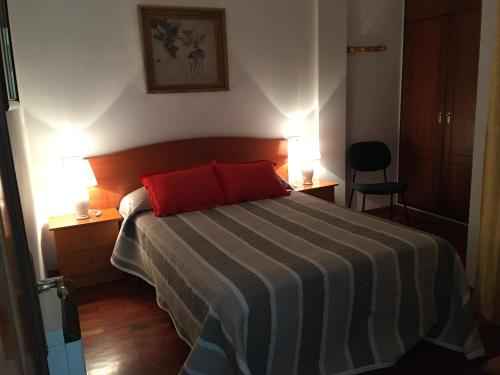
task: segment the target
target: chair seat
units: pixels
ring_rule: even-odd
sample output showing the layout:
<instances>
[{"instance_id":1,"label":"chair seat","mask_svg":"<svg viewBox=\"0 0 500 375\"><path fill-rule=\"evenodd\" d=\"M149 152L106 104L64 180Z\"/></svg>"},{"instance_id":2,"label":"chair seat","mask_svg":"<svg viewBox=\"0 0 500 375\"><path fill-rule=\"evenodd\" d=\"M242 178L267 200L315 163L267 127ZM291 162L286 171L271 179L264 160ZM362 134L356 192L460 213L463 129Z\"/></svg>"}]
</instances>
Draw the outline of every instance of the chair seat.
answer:
<instances>
[{"instance_id":1,"label":"chair seat","mask_svg":"<svg viewBox=\"0 0 500 375\"><path fill-rule=\"evenodd\" d=\"M407 190L407 186L405 184L393 182L389 182L387 183L355 183L353 188L356 191L360 192L364 194L383 195L399 193L405 192Z\"/></svg>"}]
</instances>

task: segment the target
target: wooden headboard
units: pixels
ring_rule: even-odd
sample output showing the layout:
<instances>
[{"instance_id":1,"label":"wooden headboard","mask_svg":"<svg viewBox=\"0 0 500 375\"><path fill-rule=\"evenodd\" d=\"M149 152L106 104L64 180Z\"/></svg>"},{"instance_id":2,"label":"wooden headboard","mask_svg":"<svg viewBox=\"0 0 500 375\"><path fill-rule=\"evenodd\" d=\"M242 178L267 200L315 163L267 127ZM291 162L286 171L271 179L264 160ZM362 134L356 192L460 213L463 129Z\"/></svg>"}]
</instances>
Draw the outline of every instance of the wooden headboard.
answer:
<instances>
[{"instance_id":1,"label":"wooden headboard","mask_svg":"<svg viewBox=\"0 0 500 375\"><path fill-rule=\"evenodd\" d=\"M282 139L241 138L229 137L214 137L212 138L203 138L176 140L138 147L109 154L87 158L94 172L97 182L97 187L89 189L90 199L90 207L96 209L111 207L117 207L123 196L141 186L139 176L147 173L177 168L194 166L212 160L231 162L242 162L263 159L271 160L276 163L276 170L282 176L287 178L287 141Z\"/></svg>"}]
</instances>

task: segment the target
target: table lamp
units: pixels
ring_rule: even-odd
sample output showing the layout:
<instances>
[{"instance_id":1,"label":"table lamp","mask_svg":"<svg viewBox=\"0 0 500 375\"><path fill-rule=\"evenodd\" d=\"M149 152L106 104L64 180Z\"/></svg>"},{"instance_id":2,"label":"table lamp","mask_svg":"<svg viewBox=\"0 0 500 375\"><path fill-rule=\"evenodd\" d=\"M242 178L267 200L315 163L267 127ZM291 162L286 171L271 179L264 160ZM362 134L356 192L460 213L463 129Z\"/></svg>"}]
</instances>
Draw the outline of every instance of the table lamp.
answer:
<instances>
[{"instance_id":1,"label":"table lamp","mask_svg":"<svg viewBox=\"0 0 500 375\"><path fill-rule=\"evenodd\" d=\"M69 157L61 159L63 177L65 181L66 188L69 189L74 203L75 213L76 220L86 219L90 217L89 212L89 197L87 188L97 186L97 181L90 165L89 161L80 157Z\"/></svg>"}]
</instances>

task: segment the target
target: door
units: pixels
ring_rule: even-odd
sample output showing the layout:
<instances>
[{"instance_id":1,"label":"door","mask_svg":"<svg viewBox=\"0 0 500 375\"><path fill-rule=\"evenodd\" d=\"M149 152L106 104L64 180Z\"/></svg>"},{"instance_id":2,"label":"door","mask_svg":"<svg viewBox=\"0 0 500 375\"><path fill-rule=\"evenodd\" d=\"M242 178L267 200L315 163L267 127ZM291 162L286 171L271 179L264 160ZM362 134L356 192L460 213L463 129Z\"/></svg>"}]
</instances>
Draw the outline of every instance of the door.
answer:
<instances>
[{"instance_id":1,"label":"door","mask_svg":"<svg viewBox=\"0 0 500 375\"><path fill-rule=\"evenodd\" d=\"M23 374L48 374L45 339L35 281L33 266L27 244L10 146L5 114L4 110L0 110L0 370L6 369L6 374L12 375ZM4 91L0 89L0 103L4 104Z\"/></svg>"},{"instance_id":2,"label":"door","mask_svg":"<svg viewBox=\"0 0 500 375\"><path fill-rule=\"evenodd\" d=\"M27 260L26 253L21 257L22 247L18 245L14 237L16 229L12 224L10 211L7 207L3 189L0 184L0 330L0 374L42 374L47 373L47 368L44 363L46 355L44 343L44 337L39 318L36 314L36 296L33 289L34 281L32 270L25 270ZM27 288L28 282L31 287Z\"/></svg>"},{"instance_id":3,"label":"door","mask_svg":"<svg viewBox=\"0 0 500 375\"><path fill-rule=\"evenodd\" d=\"M406 22L420 20L433 17L441 16L447 14L448 10L448 1L460 1L458 0L407 0L405 4L405 12ZM459 0L462 1L471 1L469 0Z\"/></svg>"},{"instance_id":4,"label":"door","mask_svg":"<svg viewBox=\"0 0 500 375\"><path fill-rule=\"evenodd\" d=\"M8 24L5 0L0 0L0 24L2 31L0 46L2 50L0 57L0 237L0 374L16 375L48 374L47 357L47 350L35 280L33 265L27 243L20 200L7 125L6 112L8 108L7 91L4 72L4 59L11 55L8 31ZM15 85L15 74L12 65L8 69L10 81L9 93L13 94L12 89ZM15 94L10 96L15 99Z\"/></svg>"},{"instance_id":5,"label":"door","mask_svg":"<svg viewBox=\"0 0 500 375\"><path fill-rule=\"evenodd\" d=\"M442 16L451 13L474 9L481 7L481 0L406 0L405 5L405 14L406 22L410 22L430 18Z\"/></svg>"},{"instance_id":6,"label":"door","mask_svg":"<svg viewBox=\"0 0 500 375\"><path fill-rule=\"evenodd\" d=\"M438 206L440 184L444 112L446 52L447 25L447 16L440 17L406 24L404 46L402 105L400 147L399 180L409 186L406 196L409 205L426 210L437 212Z\"/></svg>"},{"instance_id":7,"label":"door","mask_svg":"<svg viewBox=\"0 0 500 375\"><path fill-rule=\"evenodd\" d=\"M482 7L481 6L481 0L449 0L449 11L452 12L459 12L467 10L469 10Z\"/></svg>"},{"instance_id":8,"label":"door","mask_svg":"<svg viewBox=\"0 0 500 375\"><path fill-rule=\"evenodd\" d=\"M440 209L441 214L464 222L468 221L474 132L480 33L481 12L480 8L469 11L457 13L450 15L448 47L448 60L446 98L446 121L444 127L444 144Z\"/></svg>"}]
</instances>

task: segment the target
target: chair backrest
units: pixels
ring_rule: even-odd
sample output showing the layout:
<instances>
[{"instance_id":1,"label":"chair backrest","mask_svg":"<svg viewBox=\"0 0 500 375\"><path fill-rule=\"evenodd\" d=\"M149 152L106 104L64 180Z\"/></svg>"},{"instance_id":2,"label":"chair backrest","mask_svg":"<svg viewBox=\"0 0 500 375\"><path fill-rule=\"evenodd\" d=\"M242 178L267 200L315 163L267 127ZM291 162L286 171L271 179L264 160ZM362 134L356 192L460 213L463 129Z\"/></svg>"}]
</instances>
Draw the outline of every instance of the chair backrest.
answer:
<instances>
[{"instance_id":1,"label":"chair backrest","mask_svg":"<svg viewBox=\"0 0 500 375\"><path fill-rule=\"evenodd\" d=\"M391 164L391 154L389 148L384 142L372 141L370 142L362 142L351 144L348 155L351 168L357 171L376 171L385 169Z\"/></svg>"}]
</instances>

